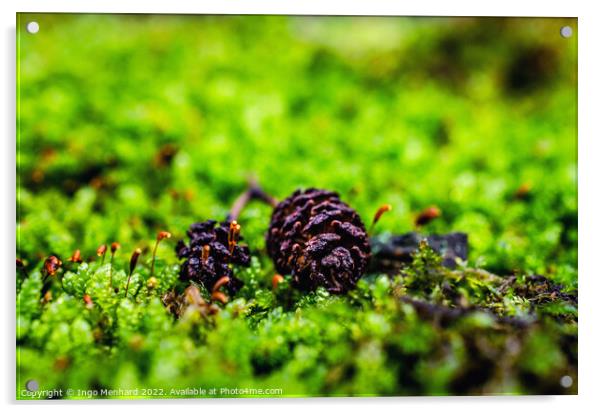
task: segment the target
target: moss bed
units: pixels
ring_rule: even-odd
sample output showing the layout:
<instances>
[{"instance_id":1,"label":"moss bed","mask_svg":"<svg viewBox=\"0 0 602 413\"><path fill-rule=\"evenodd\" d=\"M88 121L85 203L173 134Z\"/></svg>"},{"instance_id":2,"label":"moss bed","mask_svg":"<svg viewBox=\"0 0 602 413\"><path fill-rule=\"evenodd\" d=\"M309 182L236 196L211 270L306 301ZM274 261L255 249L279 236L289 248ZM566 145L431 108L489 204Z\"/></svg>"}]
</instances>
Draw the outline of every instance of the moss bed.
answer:
<instances>
[{"instance_id":1,"label":"moss bed","mask_svg":"<svg viewBox=\"0 0 602 413\"><path fill-rule=\"evenodd\" d=\"M29 379L37 380L41 389L82 389L64 398L121 397L100 392L104 389L161 389L138 397L196 397L185 389L222 389L281 389L280 397L335 395L556 394L577 392L577 331L576 36L567 40L558 35L559 26L577 21L557 19L324 18L263 16L20 15L18 33L17 272L17 398ZM369 224L380 205L393 205L371 232L376 237L413 231L418 214L435 205L441 215L419 227L421 234L467 233L469 257L450 270L425 242L414 254L410 263L392 274L368 271L348 294L332 295L322 288L306 293L291 287L290 273L273 283L275 270L264 243L273 208L258 202L250 203L237 219L251 254L251 267L233 266L233 274L245 284L223 304L201 283L181 297L190 283L179 280L180 264L174 249L192 223L209 219L223 220L252 175L268 193L281 200L298 188L318 187L336 191ZM161 230L173 234L158 245L153 275L151 269L156 237ZM40 24L40 33L29 36L23 26L34 17ZM141 251L125 298L132 252ZM50 255L62 261L55 271L44 267ZM100 245L108 246L104 259L96 254ZM120 243L111 261L110 244ZM82 261L68 259L79 249Z\"/></svg>"}]
</instances>

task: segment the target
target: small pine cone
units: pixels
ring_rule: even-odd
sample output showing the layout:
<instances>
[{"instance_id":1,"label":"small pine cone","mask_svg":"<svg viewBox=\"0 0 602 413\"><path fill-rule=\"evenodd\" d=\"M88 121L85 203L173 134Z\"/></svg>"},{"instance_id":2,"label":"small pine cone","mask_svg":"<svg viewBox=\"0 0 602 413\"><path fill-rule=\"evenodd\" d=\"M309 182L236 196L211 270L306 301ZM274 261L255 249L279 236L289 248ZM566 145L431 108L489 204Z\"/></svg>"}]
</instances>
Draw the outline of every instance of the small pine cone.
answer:
<instances>
[{"instance_id":1,"label":"small pine cone","mask_svg":"<svg viewBox=\"0 0 602 413\"><path fill-rule=\"evenodd\" d=\"M339 198L337 193L312 188L304 191L298 190L275 207L266 239L268 253L274 261L277 271L282 274L291 274L293 285L303 290L315 290L318 286L322 286L332 293L343 293L355 287L358 280L363 274L370 257L370 247L367 233L359 215Z\"/></svg>"},{"instance_id":2,"label":"small pine cone","mask_svg":"<svg viewBox=\"0 0 602 413\"><path fill-rule=\"evenodd\" d=\"M203 222L192 224L187 232L190 242L187 246L181 239L176 246L176 252L179 258L187 258L181 267L180 276L181 280L191 280L202 283L210 292L218 280L226 275L230 278L225 286L230 294L234 294L242 287L243 282L234 276L229 264L240 265L246 267L250 266L250 254L248 246L234 245L230 253L228 234L230 229L230 221L223 222L216 226L216 221L208 220Z\"/></svg>"}]
</instances>

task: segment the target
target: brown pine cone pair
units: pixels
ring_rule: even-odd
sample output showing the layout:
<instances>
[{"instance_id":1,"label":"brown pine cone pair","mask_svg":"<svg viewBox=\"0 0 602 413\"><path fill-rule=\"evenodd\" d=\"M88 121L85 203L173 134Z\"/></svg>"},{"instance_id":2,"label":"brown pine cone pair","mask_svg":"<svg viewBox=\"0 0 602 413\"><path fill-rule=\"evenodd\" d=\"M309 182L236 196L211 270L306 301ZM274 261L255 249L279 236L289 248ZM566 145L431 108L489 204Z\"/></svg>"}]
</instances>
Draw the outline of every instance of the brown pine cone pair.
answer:
<instances>
[{"instance_id":1,"label":"brown pine cone pair","mask_svg":"<svg viewBox=\"0 0 602 413\"><path fill-rule=\"evenodd\" d=\"M367 266L370 255L369 239L365 228L358 214L340 199L337 193L313 188L303 191L299 190L275 206L266 239L268 252L275 264L277 271L283 274L291 274L293 285L300 289L310 291L322 286L332 293L339 294L354 288ZM200 281L210 290L220 277L227 275L230 279L228 290L234 294L243 283L233 276L229 263L248 266L250 262L248 247L236 245L232 248L228 233L231 223L225 222L216 227L214 220L192 225L188 233L191 240L188 246L181 241L176 248L179 258L187 258L181 269L181 278Z\"/></svg>"}]
</instances>

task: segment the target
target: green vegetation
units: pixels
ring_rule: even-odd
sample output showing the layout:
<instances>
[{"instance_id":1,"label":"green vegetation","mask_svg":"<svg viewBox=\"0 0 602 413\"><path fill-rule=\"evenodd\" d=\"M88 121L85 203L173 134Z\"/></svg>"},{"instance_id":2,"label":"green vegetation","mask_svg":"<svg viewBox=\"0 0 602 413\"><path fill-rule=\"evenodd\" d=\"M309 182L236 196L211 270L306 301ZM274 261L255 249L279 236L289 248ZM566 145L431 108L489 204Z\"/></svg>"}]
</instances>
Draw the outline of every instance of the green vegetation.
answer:
<instances>
[{"instance_id":1,"label":"green vegetation","mask_svg":"<svg viewBox=\"0 0 602 413\"><path fill-rule=\"evenodd\" d=\"M577 229L576 38L562 39L558 29L577 20L547 19L484 19L140 16L20 14L18 26L17 258L24 264L17 268L17 397L27 399L22 393L26 380L37 379L41 389L165 389L149 396L172 397L171 388L230 388L282 389L282 396L351 395L577 393ZM185 298L178 318L165 305L188 286L178 279L179 263L173 248L193 222L223 218L252 175L267 192L281 200L300 186L336 190L369 224L376 209L386 203L394 206L376 226L374 234L411 232L417 213L434 204L443 214L422 228L423 233L467 232L470 246L470 258L453 271L442 267L438 256L424 244L411 264L397 275L367 274L349 295L333 296L322 290L305 295L289 287L290 277L272 288L273 266L264 249L271 208L259 202L248 204L238 221L253 255L252 267L234 269L245 286L225 304L210 301L210 294L199 284L200 298ZM151 255L159 230L174 234L160 243L152 281ZM138 247L142 252L125 299L131 253ZM103 260L96 253L99 245L120 242L111 266L109 250ZM47 275L43 261L53 254L63 262L55 275ZM41 24L38 35L27 34L24 25L33 18ZM78 248L84 263L68 261ZM573 377L572 387L560 386L563 376Z\"/></svg>"}]
</instances>

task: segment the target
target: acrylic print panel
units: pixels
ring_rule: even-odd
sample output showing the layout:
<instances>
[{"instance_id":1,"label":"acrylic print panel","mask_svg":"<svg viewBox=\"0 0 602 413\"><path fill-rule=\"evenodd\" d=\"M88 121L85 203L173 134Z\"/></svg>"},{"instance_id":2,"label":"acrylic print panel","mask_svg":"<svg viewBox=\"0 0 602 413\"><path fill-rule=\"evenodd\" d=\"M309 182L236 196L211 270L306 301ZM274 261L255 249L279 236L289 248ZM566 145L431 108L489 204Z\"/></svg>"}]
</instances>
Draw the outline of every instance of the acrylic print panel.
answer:
<instances>
[{"instance_id":1,"label":"acrylic print panel","mask_svg":"<svg viewBox=\"0 0 602 413\"><path fill-rule=\"evenodd\" d=\"M264 397L540 394L577 394L577 102L577 20L560 18L471 18L18 14L17 287L17 399Z\"/></svg>"}]
</instances>

